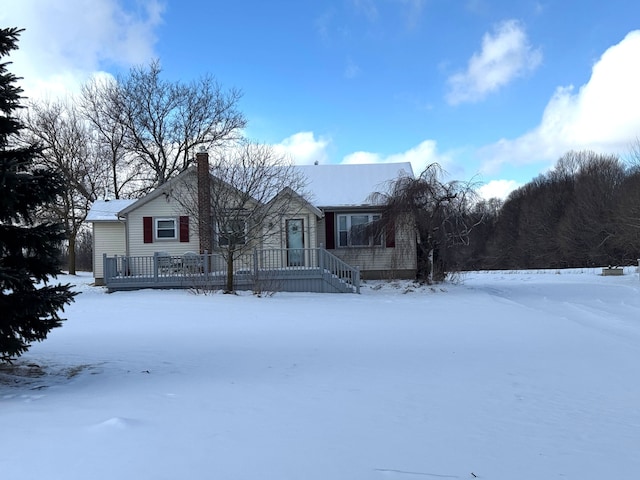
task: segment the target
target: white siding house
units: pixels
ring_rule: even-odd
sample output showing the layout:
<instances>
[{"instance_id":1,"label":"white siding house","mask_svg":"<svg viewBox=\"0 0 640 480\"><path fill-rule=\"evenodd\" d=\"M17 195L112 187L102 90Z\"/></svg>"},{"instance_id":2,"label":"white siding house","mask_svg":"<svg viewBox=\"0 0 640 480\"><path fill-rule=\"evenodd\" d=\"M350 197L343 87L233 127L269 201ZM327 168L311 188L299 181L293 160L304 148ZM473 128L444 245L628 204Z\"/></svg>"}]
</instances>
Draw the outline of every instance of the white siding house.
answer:
<instances>
[{"instance_id":1,"label":"white siding house","mask_svg":"<svg viewBox=\"0 0 640 480\"><path fill-rule=\"evenodd\" d=\"M363 278L415 278L417 260L415 232L399 224L397 228L388 230L376 238L362 236L356 227L379 219L381 206L373 203L370 197L373 192L387 192L390 182L401 176L414 176L409 162L385 164L313 165L296 167L306 180L307 195L303 198L290 190L282 192L271 201L277 202L279 195L294 195L287 216L262 226L267 233L253 249L325 249L353 267L358 267ZM193 186L197 181L196 169L189 169L146 196L135 201L97 201L92 207L88 220L93 223L94 239L94 276L98 284L103 279L102 255L151 256L160 251L177 256L190 252L202 253L197 215L186 213L179 200L187 185ZM215 254L215 240L212 249Z\"/></svg>"}]
</instances>

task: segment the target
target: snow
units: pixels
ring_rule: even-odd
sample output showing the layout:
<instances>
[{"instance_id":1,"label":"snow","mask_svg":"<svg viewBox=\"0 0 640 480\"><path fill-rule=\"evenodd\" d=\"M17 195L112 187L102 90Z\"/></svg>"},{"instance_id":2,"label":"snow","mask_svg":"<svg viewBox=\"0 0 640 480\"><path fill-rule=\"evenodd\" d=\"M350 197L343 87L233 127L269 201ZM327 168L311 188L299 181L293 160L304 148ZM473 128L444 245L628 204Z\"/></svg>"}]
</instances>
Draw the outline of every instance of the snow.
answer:
<instances>
[{"instance_id":1,"label":"snow","mask_svg":"<svg viewBox=\"0 0 640 480\"><path fill-rule=\"evenodd\" d=\"M96 200L92 205L86 219L87 222L104 221L118 221L118 213L126 208L135 202L135 199L116 199L114 200Z\"/></svg>"},{"instance_id":2,"label":"snow","mask_svg":"<svg viewBox=\"0 0 640 480\"><path fill-rule=\"evenodd\" d=\"M306 189L309 193L309 199L312 204L319 207L337 207L371 205L368 197L374 192L386 192L389 187L388 183L396 179L400 176L414 176L410 161L397 163L363 164L329 164L296 166L297 170L303 174L307 182Z\"/></svg>"},{"instance_id":3,"label":"snow","mask_svg":"<svg viewBox=\"0 0 640 480\"><path fill-rule=\"evenodd\" d=\"M69 320L21 358L15 370L0 369L0 478L41 479L212 479L385 479L454 478L465 479L637 479L640 466L640 282L635 268L627 268L623 277L602 277L598 270L482 272L464 274L454 283L425 288L405 282L367 282L361 295L282 293L258 298L248 293L199 295L179 290L106 293L102 288L90 286L90 274L67 278L82 292L64 314Z\"/></svg>"}]
</instances>

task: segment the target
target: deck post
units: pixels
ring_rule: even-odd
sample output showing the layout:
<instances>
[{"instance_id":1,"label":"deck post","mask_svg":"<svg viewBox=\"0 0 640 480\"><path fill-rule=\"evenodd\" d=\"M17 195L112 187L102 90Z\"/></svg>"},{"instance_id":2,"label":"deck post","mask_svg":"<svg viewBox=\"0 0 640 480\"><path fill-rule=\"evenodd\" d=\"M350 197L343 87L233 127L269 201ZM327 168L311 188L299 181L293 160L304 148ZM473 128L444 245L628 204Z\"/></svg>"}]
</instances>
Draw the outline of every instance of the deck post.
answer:
<instances>
[{"instance_id":1,"label":"deck post","mask_svg":"<svg viewBox=\"0 0 640 480\"><path fill-rule=\"evenodd\" d=\"M159 279L158 278L158 269L159 271L158 262L158 252L154 252L153 258L154 278L154 282L157 283L158 283Z\"/></svg>"},{"instance_id":2,"label":"deck post","mask_svg":"<svg viewBox=\"0 0 640 480\"><path fill-rule=\"evenodd\" d=\"M107 254L105 253L103 253L103 264L102 262L103 268L103 275L105 286L107 283L108 278L109 280L109 276L110 272L108 271L107 258Z\"/></svg>"}]
</instances>

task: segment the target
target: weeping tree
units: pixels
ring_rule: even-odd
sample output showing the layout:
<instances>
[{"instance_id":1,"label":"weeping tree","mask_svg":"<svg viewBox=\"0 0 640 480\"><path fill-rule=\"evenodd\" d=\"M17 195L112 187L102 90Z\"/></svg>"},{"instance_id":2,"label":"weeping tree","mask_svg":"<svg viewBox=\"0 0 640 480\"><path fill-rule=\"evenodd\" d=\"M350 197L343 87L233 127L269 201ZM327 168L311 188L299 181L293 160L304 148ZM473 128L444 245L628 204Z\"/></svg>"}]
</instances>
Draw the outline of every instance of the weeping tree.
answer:
<instances>
[{"instance_id":1,"label":"weeping tree","mask_svg":"<svg viewBox=\"0 0 640 480\"><path fill-rule=\"evenodd\" d=\"M37 145L24 145L19 137L23 126L14 114L20 108L21 88L14 86L18 78L7 71L8 63L0 63L0 313L0 361L7 362L27 351L31 342L44 340L52 329L61 325L59 310L72 301L74 296L69 285L49 284L50 278L58 273L57 260L58 246L64 238L64 226L54 223L38 222L34 213L41 207L54 201L66 189L62 177L54 170L36 166L34 161L42 151ZM0 59L17 47L17 41L21 30L13 28L0 29Z\"/></svg>"},{"instance_id":2,"label":"weeping tree","mask_svg":"<svg viewBox=\"0 0 640 480\"><path fill-rule=\"evenodd\" d=\"M374 204L383 205L380 219L369 226L373 233L387 232L401 225L417 232L418 237L417 248L417 276L419 281L430 282L443 280L448 272L452 271L456 268L455 247L468 245L472 228L483 220L468 214L471 206L476 199L476 195L471 183L458 181L444 182L443 177L445 173L439 165L434 163L430 165L417 177L402 176L391 182L386 192L375 192L370 199Z\"/></svg>"}]
</instances>

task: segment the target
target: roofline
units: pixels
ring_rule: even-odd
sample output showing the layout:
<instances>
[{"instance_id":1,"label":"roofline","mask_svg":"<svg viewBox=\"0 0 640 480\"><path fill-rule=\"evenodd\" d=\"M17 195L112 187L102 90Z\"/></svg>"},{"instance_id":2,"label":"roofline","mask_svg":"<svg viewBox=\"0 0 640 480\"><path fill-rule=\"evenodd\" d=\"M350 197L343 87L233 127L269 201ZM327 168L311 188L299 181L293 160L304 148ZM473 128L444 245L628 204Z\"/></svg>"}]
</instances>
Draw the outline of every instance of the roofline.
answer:
<instances>
[{"instance_id":1,"label":"roofline","mask_svg":"<svg viewBox=\"0 0 640 480\"><path fill-rule=\"evenodd\" d=\"M152 190L151 192L137 200L133 203L121 211L117 212L117 217L124 216L163 194L167 189L171 189L175 184L189 174L196 174L195 167L189 167L178 175L168 180L168 181Z\"/></svg>"}]
</instances>

